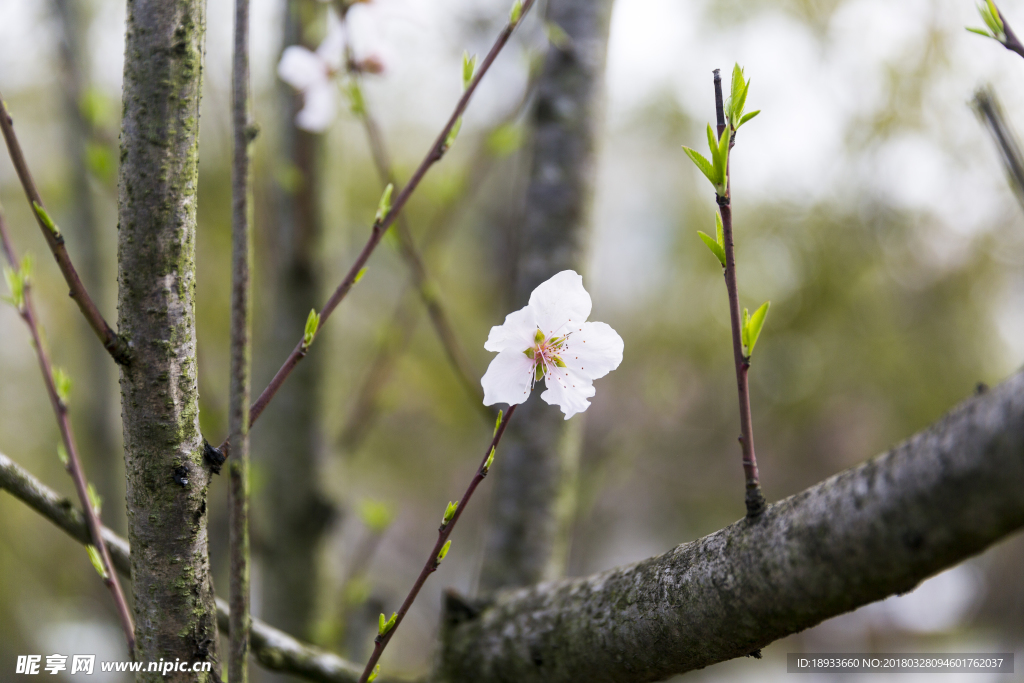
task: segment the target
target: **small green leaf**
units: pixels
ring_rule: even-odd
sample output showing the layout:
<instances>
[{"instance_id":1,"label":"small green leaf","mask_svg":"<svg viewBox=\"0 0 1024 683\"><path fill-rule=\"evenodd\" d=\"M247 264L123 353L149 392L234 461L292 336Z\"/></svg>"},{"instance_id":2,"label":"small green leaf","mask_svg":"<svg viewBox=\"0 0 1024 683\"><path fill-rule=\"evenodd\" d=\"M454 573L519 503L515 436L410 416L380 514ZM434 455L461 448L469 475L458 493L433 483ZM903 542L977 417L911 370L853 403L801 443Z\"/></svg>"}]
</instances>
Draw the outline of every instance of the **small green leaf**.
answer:
<instances>
[{"instance_id":1,"label":"small green leaf","mask_svg":"<svg viewBox=\"0 0 1024 683\"><path fill-rule=\"evenodd\" d=\"M379 200L377 210L375 216L375 223L380 224L391 211L391 199L394 187L390 182L385 188Z\"/></svg>"},{"instance_id":2,"label":"small green leaf","mask_svg":"<svg viewBox=\"0 0 1024 683\"><path fill-rule=\"evenodd\" d=\"M60 367L54 367L52 371L54 385L58 396L62 402L66 402L69 396L72 385L70 376Z\"/></svg>"},{"instance_id":3,"label":"small green leaf","mask_svg":"<svg viewBox=\"0 0 1024 683\"><path fill-rule=\"evenodd\" d=\"M510 11L509 22L513 27L518 23L522 16L522 9L523 9L521 0L515 0L515 1Z\"/></svg>"},{"instance_id":4,"label":"small green leaf","mask_svg":"<svg viewBox=\"0 0 1024 683\"><path fill-rule=\"evenodd\" d=\"M446 508L443 518L442 522L442 526L445 526L450 523L456 512L458 508L459 501L449 502Z\"/></svg>"},{"instance_id":5,"label":"small green leaf","mask_svg":"<svg viewBox=\"0 0 1024 683\"><path fill-rule=\"evenodd\" d=\"M747 354L748 359L752 355L760 334L762 330L767 313L770 306L770 300L761 305L754 313L746 324L747 331L746 336L748 341L744 343L747 347Z\"/></svg>"},{"instance_id":6,"label":"small green leaf","mask_svg":"<svg viewBox=\"0 0 1024 683\"><path fill-rule=\"evenodd\" d=\"M356 275L353 281L353 285L358 284L364 276L367 271L368 267L363 267Z\"/></svg>"},{"instance_id":7,"label":"small green leaf","mask_svg":"<svg viewBox=\"0 0 1024 683\"><path fill-rule=\"evenodd\" d=\"M716 219L716 240L724 252L725 248L725 244L724 227L720 213L716 211L715 217Z\"/></svg>"},{"instance_id":8,"label":"small green leaf","mask_svg":"<svg viewBox=\"0 0 1024 683\"><path fill-rule=\"evenodd\" d=\"M445 139L442 152L450 149L456 140L461 129L462 123L462 117L460 116L455 122Z\"/></svg>"},{"instance_id":9,"label":"small green leaf","mask_svg":"<svg viewBox=\"0 0 1024 683\"><path fill-rule=\"evenodd\" d=\"M451 544L451 540L447 540L441 549L438 554L436 560L436 564L440 564L446 556L450 548Z\"/></svg>"},{"instance_id":10,"label":"small green leaf","mask_svg":"<svg viewBox=\"0 0 1024 683\"><path fill-rule=\"evenodd\" d=\"M24 280L20 272L8 267L4 267L3 271L8 289L12 294L8 297L3 297L8 301L17 309L20 311L24 304Z\"/></svg>"},{"instance_id":11,"label":"small green leaf","mask_svg":"<svg viewBox=\"0 0 1024 683\"><path fill-rule=\"evenodd\" d=\"M737 127L741 126L750 120L758 115L762 110L756 110L746 114L741 118Z\"/></svg>"},{"instance_id":12,"label":"small green leaf","mask_svg":"<svg viewBox=\"0 0 1024 683\"><path fill-rule=\"evenodd\" d=\"M97 572L104 581L108 580L109 576L105 568L99 552L96 547L90 544L86 546L91 562Z\"/></svg>"},{"instance_id":13,"label":"small green leaf","mask_svg":"<svg viewBox=\"0 0 1024 683\"><path fill-rule=\"evenodd\" d=\"M524 141L524 136L522 127L513 123L508 123L497 127L487 136L487 149L494 157L503 158L518 150L522 145Z\"/></svg>"},{"instance_id":14,"label":"small green leaf","mask_svg":"<svg viewBox=\"0 0 1024 683\"><path fill-rule=\"evenodd\" d=\"M390 619L386 618L382 612L379 616L378 625L378 636L385 636L395 625L397 618L397 614L393 613Z\"/></svg>"},{"instance_id":15,"label":"small green leaf","mask_svg":"<svg viewBox=\"0 0 1024 683\"><path fill-rule=\"evenodd\" d=\"M308 348L312 343L317 333L320 321L320 315L312 308L306 320L304 331L303 344L303 348Z\"/></svg>"},{"instance_id":16,"label":"small green leaf","mask_svg":"<svg viewBox=\"0 0 1024 683\"><path fill-rule=\"evenodd\" d=\"M499 412L495 424L493 433L492 438L497 435L499 429L503 418L503 410L499 410Z\"/></svg>"},{"instance_id":17,"label":"small green leaf","mask_svg":"<svg viewBox=\"0 0 1024 683\"><path fill-rule=\"evenodd\" d=\"M1000 38L1005 34L1005 29L998 9L992 0L986 0L988 12L983 15L986 17L986 21L992 29L995 34Z\"/></svg>"},{"instance_id":18,"label":"small green leaf","mask_svg":"<svg viewBox=\"0 0 1024 683\"><path fill-rule=\"evenodd\" d=\"M749 312L747 308L744 308L741 326L741 343L744 348L745 349L749 348ZM744 355L749 357L749 353L745 353Z\"/></svg>"},{"instance_id":19,"label":"small green leaf","mask_svg":"<svg viewBox=\"0 0 1024 683\"><path fill-rule=\"evenodd\" d=\"M702 231L698 231L698 234L711 251L724 267L726 263L726 256L723 248L718 242Z\"/></svg>"},{"instance_id":20,"label":"small green leaf","mask_svg":"<svg viewBox=\"0 0 1024 683\"><path fill-rule=\"evenodd\" d=\"M984 29L973 27L966 27L967 31L978 34L987 38L996 38L990 32Z\"/></svg>"},{"instance_id":21,"label":"small green leaf","mask_svg":"<svg viewBox=\"0 0 1024 683\"><path fill-rule=\"evenodd\" d=\"M493 446L488 457L484 464L483 469L484 473L488 472L492 465L494 459L496 448Z\"/></svg>"},{"instance_id":22,"label":"small green leaf","mask_svg":"<svg viewBox=\"0 0 1024 683\"><path fill-rule=\"evenodd\" d=\"M103 499L102 498L95 489L94 485L90 481L87 486L87 494L91 505L96 515L100 515L101 513Z\"/></svg>"},{"instance_id":23,"label":"small green leaf","mask_svg":"<svg viewBox=\"0 0 1024 683\"><path fill-rule=\"evenodd\" d=\"M59 240L61 238L61 234L57 226L49 215L45 208L33 200L32 204L35 211L40 220L51 233L55 239Z\"/></svg>"},{"instance_id":24,"label":"small green leaf","mask_svg":"<svg viewBox=\"0 0 1024 683\"><path fill-rule=\"evenodd\" d=\"M697 167L714 186L716 183L716 176L711 162L693 149L683 146L684 151Z\"/></svg>"},{"instance_id":25,"label":"small green leaf","mask_svg":"<svg viewBox=\"0 0 1024 683\"><path fill-rule=\"evenodd\" d=\"M549 42L558 49L565 52L571 47L572 41L570 37L563 28L553 21L546 21L544 24L544 32Z\"/></svg>"},{"instance_id":26,"label":"small green leaf","mask_svg":"<svg viewBox=\"0 0 1024 683\"><path fill-rule=\"evenodd\" d=\"M350 109L353 114L357 116L361 116L365 114L365 103L359 83L355 79L351 79L344 89L348 97L350 105Z\"/></svg>"},{"instance_id":27,"label":"small green leaf","mask_svg":"<svg viewBox=\"0 0 1024 683\"><path fill-rule=\"evenodd\" d=\"M367 683L373 683L379 675L380 671L380 666L378 663L367 679Z\"/></svg>"},{"instance_id":28,"label":"small green leaf","mask_svg":"<svg viewBox=\"0 0 1024 683\"><path fill-rule=\"evenodd\" d=\"M477 59L476 55L470 56L468 51L464 51L462 65L462 79L464 89L467 89L472 81L475 74Z\"/></svg>"},{"instance_id":29,"label":"small green leaf","mask_svg":"<svg viewBox=\"0 0 1024 683\"><path fill-rule=\"evenodd\" d=\"M65 447L62 443L58 443L57 447L57 451L58 457L63 466L66 468L69 466L69 457Z\"/></svg>"},{"instance_id":30,"label":"small green leaf","mask_svg":"<svg viewBox=\"0 0 1024 683\"><path fill-rule=\"evenodd\" d=\"M362 522L372 532L378 534L383 533L391 524L394 518L394 512L392 506L385 502L370 500L366 500L361 504L359 512Z\"/></svg>"},{"instance_id":31,"label":"small green leaf","mask_svg":"<svg viewBox=\"0 0 1024 683\"><path fill-rule=\"evenodd\" d=\"M379 613L379 620L378 635L383 635L385 631L385 627L387 619L384 613Z\"/></svg>"}]
</instances>

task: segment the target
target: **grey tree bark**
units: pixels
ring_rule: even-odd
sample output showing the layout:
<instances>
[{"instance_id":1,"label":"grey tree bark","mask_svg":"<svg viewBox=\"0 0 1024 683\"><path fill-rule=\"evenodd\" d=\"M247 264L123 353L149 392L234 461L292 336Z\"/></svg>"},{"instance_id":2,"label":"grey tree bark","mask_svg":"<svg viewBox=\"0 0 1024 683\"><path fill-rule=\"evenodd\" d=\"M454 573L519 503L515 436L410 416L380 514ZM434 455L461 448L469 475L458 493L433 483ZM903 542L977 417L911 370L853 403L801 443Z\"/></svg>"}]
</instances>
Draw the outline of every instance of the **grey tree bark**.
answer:
<instances>
[{"instance_id":1,"label":"grey tree bark","mask_svg":"<svg viewBox=\"0 0 1024 683\"><path fill-rule=\"evenodd\" d=\"M654 681L756 651L775 640L862 605L914 588L920 581L975 554L1024 526L1024 371L997 388L965 402L940 421L886 453L773 505L753 522L745 518L720 531L651 559L596 575L504 592L483 609L449 611L438 678L445 681L540 683L584 681L618 683Z\"/></svg>"},{"instance_id":2,"label":"grey tree bark","mask_svg":"<svg viewBox=\"0 0 1024 683\"><path fill-rule=\"evenodd\" d=\"M261 537L266 539L261 557L264 574L262 589L264 618L287 632L308 639L313 623L318 586L318 552L334 511L321 492L320 459L323 448L320 420L320 382L323 353L311 353L280 389L267 413L254 429L253 452L274 485L263 489L261 504L256 506ZM294 124L295 115L302 107L301 96L282 83L279 87L282 156L292 165L297 180L294 186L282 188L277 197L277 228L272 268L276 282L270 332L263 358L268 359L264 374L268 380L292 350L303 329L309 311L322 305L321 279L316 252L322 230L320 209L322 137L300 130ZM300 8L317 4L306 0L285 0L284 46L309 43L304 39Z\"/></svg>"},{"instance_id":3,"label":"grey tree bark","mask_svg":"<svg viewBox=\"0 0 1024 683\"><path fill-rule=\"evenodd\" d=\"M103 276L101 233L98 223L96 205L90 183L90 172L87 159L89 142L94 138L92 125L83 114L82 105L89 81L87 52L88 18L84 3L67 0L52 0L60 29L59 57L66 137L66 146L70 169L71 204L74 208L63 223L73 237L71 245L84 285L101 307L109 290ZM113 404L109 399L112 388L113 368L105 351L93 344L83 344L87 362L85 384L90 388L88 400L84 407L84 419L75 421L87 438L88 453L94 453L99 466L91 468L93 478L108 499L120 498L121 483L114 478L120 468L112 466L111 459L117 456L118 444L113 429ZM81 330L90 333L87 322L80 319Z\"/></svg>"},{"instance_id":4,"label":"grey tree bark","mask_svg":"<svg viewBox=\"0 0 1024 683\"><path fill-rule=\"evenodd\" d=\"M203 460L203 440L199 431L194 300L199 107L205 32L205 0L129 0L127 10L119 189L119 329L129 343L132 357L120 370L127 487L127 507L137 639L136 658L143 661L216 659L217 639L216 611L208 558L207 493L211 473ZM142 673L139 681L219 681L218 674L173 673L167 677Z\"/></svg>"},{"instance_id":5,"label":"grey tree bark","mask_svg":"<svg viewBox=\"0 0 1024 683\"><path fill-rule=\"evenodd\" d=\"M548 0L546 20L557 24L569 37L560 45L551 44L537 86L537 97L533 112L532 160L512 291L511 310L525 306L534 287L564 269L581 270L594 180L595 151L612 0ZM487 537L480 586L485 592L504 587L529 585L544 578L558 534L557 504L564 484L571 483L580 439L568 429L559 409L534 398L519 409L523 413L512 423L497 464L492 518Z\"/></svg>"}]
</instances>

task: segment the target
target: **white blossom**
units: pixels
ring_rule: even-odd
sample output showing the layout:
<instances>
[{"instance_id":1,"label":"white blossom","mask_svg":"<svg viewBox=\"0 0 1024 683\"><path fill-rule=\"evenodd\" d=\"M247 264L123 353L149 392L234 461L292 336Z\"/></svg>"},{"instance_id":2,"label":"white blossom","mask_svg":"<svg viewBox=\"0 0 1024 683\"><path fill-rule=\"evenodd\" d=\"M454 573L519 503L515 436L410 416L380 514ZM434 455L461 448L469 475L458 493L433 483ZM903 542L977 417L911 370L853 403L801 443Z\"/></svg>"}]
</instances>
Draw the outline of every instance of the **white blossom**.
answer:
<instances>
[{"instance_id":1,"label":"white blossom","mask_svg":"<svg viewBox=\"0 0 1024 683\"><path fill-rule=\"evenodd\" d=\"M599 322L586 322L592 307L591 297L583 287L581 275L571 270L565 270L536 287L527 306L508 315L502 325L493 327L485 344L485 350L498 353L481 380L485 395L483 404L505 403L511 405L523 403L529 396L534 384L543 377L547 389L540 396L547 403L559 406L567 419L589 407L589 399L596 394L592 382L618 367L622 360L623 340L609 325Z\"/></svg>"},{"instance_id":2,"label":"white blossom","mask_svg":"<svg viewBox=\"0 0 1024 683\"><path fill-rule=\"evenodd\" d=\"M336 116L337 110L338 89L333 78L343 64L344 33L341 21L332 10L328 15L328 32L315 52L298 45L286 47L277 68L279 77L303 95L304 108L297 114L295 123L298 127L311 132L320 133L327 129Z\"/></svg>"}]
</instances>

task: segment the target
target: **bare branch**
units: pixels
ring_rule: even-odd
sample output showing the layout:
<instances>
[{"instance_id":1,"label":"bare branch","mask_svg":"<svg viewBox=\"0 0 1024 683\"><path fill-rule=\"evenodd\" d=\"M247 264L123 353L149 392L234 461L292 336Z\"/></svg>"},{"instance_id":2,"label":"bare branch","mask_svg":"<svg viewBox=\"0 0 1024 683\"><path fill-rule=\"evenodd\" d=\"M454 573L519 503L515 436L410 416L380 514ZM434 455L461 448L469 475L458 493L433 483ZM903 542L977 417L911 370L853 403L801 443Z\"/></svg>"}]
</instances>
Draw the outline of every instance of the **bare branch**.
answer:
<instances>
[{"instance_id":1,"label":"bare branch","mask_svg":"<svg viewBox=\"0 0 1024 683\"><path fill-rule=\"evenodd\" d=\"M64 243L64 237L50 219L32 177L13 127L13 120L0 93L0 127L12 161L23 188L31 210L58 265L70 289L70 294L107 351L118 364L128 364L130 357L130 350L127 343L113 331L86 290L71 260Z\"/></svg>"},{"instance_id":2,"label":"bare branch","mask_svg":"<svg viewBox=\"0 0 1024 683\"><path fill-rule=\"evenodd\" d=\"M1006 119L998 99L992 87L984 87L977 90L972 104L976 112L988 128L998 146L1010 180L1011 187L1020 202L1024 205L1024 161L1018 140Z\"/></svg>"},{"instance_id":3,"label":"bare branch","mask_svg":"<svg viewBox=\"0 0 1024 683\"><path fill-rule=\"evenodd\" d=\"M257 619L253 619L250 628L251 653L264 668L323 683L356 683L359 671L355 665L333 654L301 642ZM80 543L87 544L91 542L88 526L83 515L71 502L43 484L0 452L0 489L5 490L47 519ZM130 551L128 542L104 526L100 532L108 547L114 568L126 577L130 575ZM229 607L225 601L216 599L218 620L221 628L228 629ZM377 679L383 683L399 683L400 679L383 676Z\"/></svg>"},{"instance_id":4,"label":"bare branch","mask_svg":"<svg viewBox=\"0 0 1024 683\"><path fill-rule=\"evenodd\" d=\"M103 567L101 578L113 597L130 656L134 657L135 641L134 626L126 600L113 566L101 532L102 527L99 515L90 498L87 480L80 460L65 401L58 390L54 377L54 371L43 339L34 308L31 286L27 273L21 272L22 289L20 295L21 301L15 301L19 314L29 329L39 365L67 455L66 469L73 481L82 506L86 513L86 519L92 544L98 553ZM0 243L11 268L17 271L20 266L8 234L4 217L0 211Z\"/></svg>"},{"instance_id":5,"label":"bare branch","mask_svg":"<svg viewBox=\"0 0 1024 683\"><path fill-rule=\"evenodd\" d=\"M993 390L965 401L945 417L892 450L773 505L757 518L745 518L722 530L657 557L589 577L553 582L499 594L491 605L450 625L445 634L439 681L543 683L639 683L658 680L750 653L776 640L873 601L912 590L920 581L977 553L1024 527L1024 375L1023 371Z\"/></svg>"}]
</instances>

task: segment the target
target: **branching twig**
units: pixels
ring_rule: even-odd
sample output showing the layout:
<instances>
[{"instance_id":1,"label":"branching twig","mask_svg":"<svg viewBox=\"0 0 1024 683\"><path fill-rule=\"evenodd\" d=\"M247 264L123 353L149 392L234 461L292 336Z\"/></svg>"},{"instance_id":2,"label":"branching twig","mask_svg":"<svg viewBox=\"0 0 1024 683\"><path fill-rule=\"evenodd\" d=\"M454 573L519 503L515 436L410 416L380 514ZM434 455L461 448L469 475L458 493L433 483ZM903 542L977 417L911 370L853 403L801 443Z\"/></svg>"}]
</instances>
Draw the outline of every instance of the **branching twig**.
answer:
<instances>
[{"instance_id":1,"label":"branching twig","mask_svg":"<svg viewBox=\"0 0 1024 683\"><path fill-rule=\"evenodd\" d=\"M237 450L230 466L229 512L230 518L230 618L229 673L232 683L246 683L248 679L247 658L250 625L249 598L250 583L249 512L249 425L251 338L250 307L251 231L252 201L250 181L250 147L256 133L250 117L249 44L249 0L235 0L235 17L233 67L232 71L234 152L232 183L232 279L229 437Z\"/></svg>"},{"instance_id":2,"label":"branching twig","mask_svg":"<svg viewBox=\"0 0 1024 683\"><path fill-rule=\"evenodd\" d=\"M356 665L333 654L299 641L287 634L257 619L253 619L250 628L251 653L264 668L290 674L321 683L356 683L359 671ZM0 452L0 490L5 490L54 524L81 544L91 544L91 537L85 517L65 498L46 486ZM113 565L125 578L130 576L130 551L128 541L102 526L101 534L109 551ZM226 631L229 627L229 606L224 600L217 599L218 624ZM377 680L383 683L398 683L397 679L382 676Z\"/></svg>"},{"instance_id":3,"label":"branching twig","mask_svg":"<svg viewBox=\"0 0 1024 683\"><path fill-rule=\"evenodd\" d=\"M493 419L493 412L483 404L483 392L464 349L458 341L448 315L438 296L437 287L429 276L423 259L415 244L405 213L398 215L395 224L399 245L399 252L409 268L412 282L427 310L438 337L461 385L475 405L488 420ZM364 99L356 110L365 129L372 157L383 186L390 184L400 190L380 127ZM347 71L358 87L360 70L355 60L348 34L347 15L342 15L342 24L345 35L345 61Z\"/></svg>"},{"instance_id":4,"label":"branching twig","mask_svg":"<svg viewBox=\"0 0 1024 683\"><path fill-rule=\"evenodd\" d=\"M66 249L63 236L46 211L28 167L13 127L13 120L0 93L0 125L11 159L22 185L31 210L70 289L70 297L75 300L86 319L108 352L118 364L129 363L130 349L124 339L117 335L105 320L86 290L74 266Z\"/></svg>"},{"instance_id":5,"label":"branching twig","mask_svg":"<svg viewBox=\"0 0 1024 683\"><path fill-rule=\"evenodd\" d=\"M741 423L741 443L746 484L745 502L748 516L753 517L761 514L765 508L765 501L760 488L752 428L748 374L750 365L748 357L744 357L741 328L742 324L739 305L731 211L731 167L726 157L727 180L725 196L716 195L723 226L726 260L724 274L729 300L734 357ZM716 68L714 75L718 137L722 135L727 124L725 117L720 73Z\"/></svg>"},{"instance_id":6,"label":"branching twig","mask_svg":"<svg viewBox=\"0 0 1024 683\"><path fill-rule=\"evenodd\" d=\"M397 630L428 577L438 568L450 544L449 538L458 520L476 489L486 476L491 466L496 448L517 406L511 405L508 411L497 425L494 434L475 475L460 500L456 502L454 510L450 506L438 531L438 537L420 573L398 611L387 624L386 629L377 635L373 651L358 683L366 683L384 650Z\"/></svg>"},{"instance_id":7,"label":"branching twig","mask_svg":"<svg viewBox=\"0 0 1024 683\"><path fill-rule=\"evenodd\" d=\"M320 313L320 325L326 321L355 284L373 252L379 244L385 233L400 213L431 167L443 157L452 130L461 117L480 82L517 27L533 4L534 0L526 0L514 21L510 20L503 29L481 64L479 70L468 85L451 115L418 167L386 213L373 222L371 235L345 277L329 299ZM250 410L250 425L254 424L296 365L305 357L309 345L303 336L266 388L255 401ZM227 456L228 440L219 448Z\"/></svg>"},{"instance_id":8,"label":"branching twig","mask_svg":"<svg viewBox=\"0 0 1024 683\"><path fill-rule=\"evenodd\" d=\"M130 656L134 657L135 641L134 626L126 600L113 566L101 532L102 526L90 496L86 477L79 457L64 398L59 393L54 379L53 370L42 336L33 305L30 283L26 273L20 271L20 301L14 301L20 316L28 326L49 398L58 424L67 458L65 466L73 481L80 501L83 507L91 541L102 564L102 579L112 595L126 640ZM0 240L6 258L12 269L19 272L20 266L8 234L2 213L0 213Z\"/></svg>"}]
</instances>

